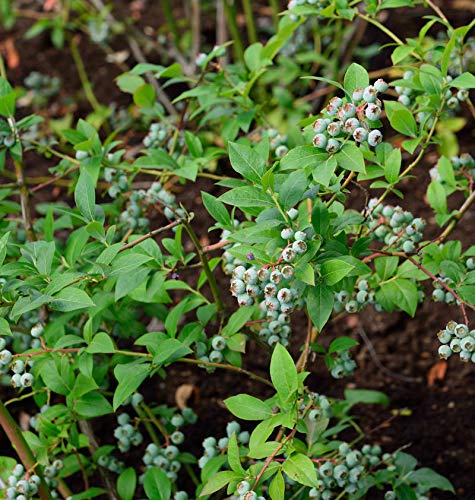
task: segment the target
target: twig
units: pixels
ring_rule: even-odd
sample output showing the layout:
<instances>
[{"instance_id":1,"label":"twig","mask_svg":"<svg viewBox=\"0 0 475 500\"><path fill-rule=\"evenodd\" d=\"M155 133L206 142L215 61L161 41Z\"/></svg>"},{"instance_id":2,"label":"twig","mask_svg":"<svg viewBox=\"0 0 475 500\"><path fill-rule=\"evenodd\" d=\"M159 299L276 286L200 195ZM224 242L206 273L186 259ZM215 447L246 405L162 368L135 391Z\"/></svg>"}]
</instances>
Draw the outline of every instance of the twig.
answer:
<instances>
[{"instance_id":1,"label":"twig","mask_svg":"<svg viewBox=\"0 0 475 500\"><path fill-rule=\"evenodd\" d=\"M465 201L457 213L453 216L452 220L447 227L435 241L436 243L440 243L444 241L456 226L457 224L463 217L468 210L475 199L475 190L470 195Z\"/></svg>"},{"instance_id":2,"label":"twig","mask_svg":"<svg viewBox=\"0 0 475 500\"><path fill-rule=\"evenodd\" d=\"M315 329L309 316L307 319L307 334L304 348L296 364L297 370L299 373L305 370L308 359L308 357L310 350L311 343L315 342L319 332L316 328Z\"/></svg>"},{"instance_id":3,"label":"twig","mask_svg":"<svg viewBox=\"0 0 475 500\"><path fill-rule=\"evenodd\" d=\"M191 20L192 42L192 53L191 57L192 61L196 61L197 57L200 52L201 42L201 11L200 0L191 0Z\"/></svg>"},{"instance_id":4,"label":"twig","mask_svg":"<svg viewBox=\"0 0 475 500\"><path fill-rule=\"evenodd\" d=\"M22 164L18 160L14 160L15 173L20 193L20 200L22 213L23 223L26 232L27 238L30 242L35 240L36 236L34 230L31 215L29 204L29 192L25 182Z\"/></svg>"},{"instance_id":5,"label":"twig","mask_svg":"<svg viewBox=\"0 0 475 500\"><path fill-rule=\"evenodd\" d=\"M129 243L120 248L119 252L129 249L146 240L155 236L156 235L171 229L182 223L184 221L181 219L174 221L165 226L156 229L151 231L145 235L144 235Z\"/></svg>"},{"instance_id":6,"label":"twig","mask_svg":"<svg viewBox=\"0 0 475 500\"><path fill-rule=\"evenodd\" d=\"M244 11L245 16L246 26L249 42L250 44L257 43L257 36L252 9L252 5L250 0L242 0Z\"/></svg>"}]
</instances>

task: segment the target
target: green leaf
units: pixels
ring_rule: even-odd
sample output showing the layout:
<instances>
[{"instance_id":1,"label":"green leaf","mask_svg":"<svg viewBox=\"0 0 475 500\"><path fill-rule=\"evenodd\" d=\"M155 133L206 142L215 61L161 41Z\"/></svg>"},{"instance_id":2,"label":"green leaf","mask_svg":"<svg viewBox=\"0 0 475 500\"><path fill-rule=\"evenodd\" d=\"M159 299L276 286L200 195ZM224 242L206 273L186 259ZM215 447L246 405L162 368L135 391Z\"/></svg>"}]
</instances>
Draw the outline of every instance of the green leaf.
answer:
<instances>
[{"instance_id":1,"label":"green leaf","mask_svg":"<svg viewBox=\"0 0 475 500\"><path fill-rule=\"evenodd\" d=\"M385 167L384 171L385 177L388 182L392 184L396 183L398 180L402 161L401 150L397 148L394 148L386 159L384 167Z\"/></svg>"},{"instance_id":2,"label":"green leaf","mask_svg":"<svg viewBox=\"0 0 475 500\"><path fill-rule=\"evenodd\" d=\"M136 391L141 384L147 377L150 371L150 363L142 363L132 362L134 363L121 364L117 365L114 370L114 373L119 383L114 393L113 402L113 407L114 411L134 392Z\"/></svg>"},{"instance_id":3,"label":"green leaf","mask_svg":"<svg viewBox=\"0 0 475 500\"><path fill-rule=\"evenodd\" d=\"M287 476L298 483L306 486L319 488L317 476L314 464L307 455L300 454L294 454L285 461L282 468Z\"/></svg>"},{"instance_id":4,"label":"green leaf","mask_svg":"<svg viewBox=\"0 0 475 500\"><path fill-rule=\"evenodd\" d=\"M414 490L408 485L404 483L402 483L397 486L394 491L395 491L398 500L416 500L419 498L418 497Z\"/></svg>"},{"instance_id":5,"label":"green leaf","mask_svg":"<svg viewBox=\"0 0 475 500\"><path fill-rule=\"evenodd\" d=\"M93 392L90 392L82 396L74 401L74 408L76 413L80 416L87 419L94 418L112 413L114 412L109 402L102 394L97 391Z\"/></svg>"},{"instance_id":6,"label":"green leaf","mask_svg":"<svg viewBox=\"0 0 475 500\"><path fill-rule=\"evenodd\" d=\"M328 349L328 353L333 353L347 350L359 344L358 343L358 342L348 337L343 336L336 339L332 341Z\"/></svg>"},{"instance_id":7,"label":"green leaf","mask_svg":"<svg viewBox=\"0 0 475 500\"><path fill-rule=\"evenodd\" d=\"M205 485L203 489L200 494L200 497L210 495L221 489L225 486L232 481L235 481L241 479L241 476L232 471L221 471L212 476Z\"/></svg>"},{"instance_id":8,"label":"green leaf","mask_svg":"<svg viewBox=\"0 0 475 500\"><path fill-rule=\"evenodd\" d=\"M93 338L91 342L85 351L93 354L98 353L112 353L116 350L113 342L111 338L107 333L103 332L98 332Z\"/></svg>"},{"instance_id":9,"label":"green leaf","mask_svg":"<svg viewBox=\"0 0 475 500\"><path fill-rule=\"evenodd\" d=\"M211 216L218 222L224 226L231 226L231 219L229 214L226 208L222 202L210 194L202 191L201 193L204 206Z\"/></svg>"},{"instance_id":10,"label":"green leaf","mask_svg":"<svg viewBox=\"0 0 475 500\"><path fill-rule=\"evenodd\" d=\"M432 207L437 214L447 214L447 196L444 188L440 182L433 180L429 185L427 192L427 198L431 207Z\"/></svg>"},{"instance_id":11,"label":"green leaf","mask_svg":"<svg viewBox=\"0 0 475 500\"><path fill-rule=\"evenodd\" d=\"M145 263L151 261L152 257L148 255L136 252L121 252L112 262L112 270L110 274L111 277L123 275L128 273L136 269Z\"/></svg>"},{"instance_id":12,"label":"green leaf","mask_svg":"<svg viewBox=\"0 0 475 500\"><path fill-rule=\"evenodd\" d=\"M346 170L355 171L355 172L364 173L365 171L365 164L364 157L362 151L358 148L354 142L347 142L342 148L339 152L334 155L338 165Z\"/></svg>"},{"instance_id":13,"label":"green leaf","mask_svg":"<svg viewBox=\"0 0 475 500\"><path fill-rule=\"evenodd\" d=\"M155 356L153 360L154 364L159 365L167 364L175 360L185 356L192 352L190 348L178 340L173 338L168 338L160 344L158 352Z\"/></svg>"},{"instance_id":14,"label":"green leaf","mask_svg":"<svg viewBox=\"0 0 475 500\"><path fill-rule=\"evenodd\" d=\"M280 166L281 170L287 170L291 169L294 170L305 169L308 167L316 167L322 160L328 156L327 154L323 153L318 149L313 146L306 145L304 146L299 146L290 150L280 161Z\"/></svg>"},{"instance_id":15,"label":"green leaf","mask_svg":"<svg viewBox=\"0 0 475 500\"><path fill-rule=\"evenodd\" d=\"M237 440L236 433L233 433L229 439L228 446L228 461L229 465L234 472L241 474L244 476L246 472L241 463L239 451L239 446Z\"/></svg>"},{"instance_id":16,"label":"green leaf","mask_svg":"<svg viewBox=\"0 0 475 500\"><path fill-rule=\"evenodd\" d=\"M382 284L380 289L389 295L394 305L406 312L413 317L417 308L418 302L418 293L416 285L412 282L403 278L398 278Z\"/></svg>"},{"instance_id":17,"label":"green leaf","mask_svg":"<svg viewBox=\"0 0 475 500\"><path fill-rule=\"evenodd\" d=\"M449 491L455 495L454 487L448 479L429 468L422 468L410 473L408 477L411 483L413 482L417 484L421 487L425 489L429 489L436 488L445 491Z\"/></svg>"},{"instance_id":18,"label":"green leaf","mask_svg":"<svg viewBox=\"0 0 475 500\"><path fill-rule=\"evenodd\" d=\"M368 73L365 68L360 65L356 63L352 63L348 68L345 74L344 79L344 87L347 92L351 95L356 89L368 87L369 83L369 78Z\"/></svg>"},{"instance_id":19,"label":"green leaf","mask_svg":"<svg viewBox=\"0 0 475 500\"><path fill-rule=\"evenodd\" d=\"M298 379L296 367L292 357L285 347L278 343L276 345L272 354L270 366L270 374L272 382L280 399L284 402L288 401L298 389Z\"/></svg>"},{"instance_id":20,"label":"green leaf","mask_svg":"<svg viewBox=\"0 0 475 500\"><path fill-rule=\"evenodd\" d=\"M82 170L75 188L74 194L75 202L80 212L86 220L93 221L95 212L95 190L93 180L86 170Z\"/></svg>"},{"instance_id":21,"label":"green leaf","mask_svg":"<svg viewBox=\"0 0 475 500\"><path fill-rule=\"evenodd\" d=\"M318 163L315 169L311 171L312 176L315 182L321 184L326 187L329 186L332 178L338 165L335 155L329 155L325 153L325 158L321 159Z\"/></svg>"},{"instance_id":22,"label":"green leaf","mask_svg":"<svg viewBox=\"0 0 475 500\"><path fill-rule=\"evenodd\" d=\"M344 391L345 398L351 406L361 403L368 404L380 404L384 406L389 406L389 398L383 393L378 391L361 389L359 390L352 390L348 389Z\"/></svg>"},{"instance_id":23,"label":"green leaf","mask_svg":"<svg viewBox=\"0 0 475 500\"><path fill-rule=\"evenodd\" d=\"M399 258L396 256L382 256L384 257L379 257L374 260L375 269L381 281L386 280L394 276L397 270L398 266Z\"/></svg>"},{"instance_id":24,"label":"green leaf","mask_svg":"<svg viewBox=\"0 0 475 500\"><path fill-rule=\"evenodd\" d=\"M471 89L475 88L475 75L471 73L467 72L464 72L453 80L450 84L453 87L461 89Z\"/></svg>"},{"instance_id":25,"label":"green leaf","mask_svg":"<svg viewBox=\"0 0 475 500\"><path fill-rule=\"evenodd\" d=\"M426 64L422 64L419 69L419 76L420 82L425 91L430 95L440 95L442 87L444 83L442 74L439 69L432 65Z\"/></svg>"},{"instance_id":26,"label":"green leaf","mask_svg":"<svg viewBox=\"0 0 475 500\"><path fill-rule=\"evenodd\" d=\"M0 265L2 265L6 256L8 240L11 233L10 232L6 232L0 239Z\"/></svg>"},{"instance_id":27,"label":"green leaf","mask_svg":"<svg viewBox=\"0 0 475 500\"><path fill-rule=\"evenodd\" d=\"M223 328L222 333L225 336L230 336L240 331L245 324L250 319L252 315L255 312L255 308L247 306L237 309L231 316L228 321L227 325Z\"/></svg>"},{"instance_id":28,"label":"green leaf","mask_svg":"<svg viewBox=\"0 0 475 500\"><path fill-rule=\"evenodd\" d=\"M240 394L226 399L224 402L229 411L235 416L244 420L263 420L271 416L272 416L272 408L266 403L255 397L245 394Z\"/></svg>"},{"instance_id":29,"label":"green leaf","mask_svg":"<svg viewBox=\"0 0 475 500\"><path fill-rule=\"evenodd\" d=\"M96 487L92 487L78 494L73 495L68 498L71 500L88 500L95 497L99 496L103 496L107 493L104 489Z\"/></svg>"},{"instance_id":30,"label":"green leaf","mask_svg":"<svg viewBox=\"0 0 475 500\"><path fill-rule=\"evenodd\" d=\"M171 497L171 483L165 472L157 467L153 467L146 472L143 483L144 489L148 499L153 500L169 500Z\"/></svg>"},{"instance_id":31,"label":"green leaf","mask_svg":"<svg viewBox=\"0 0 475 500\"><path fill-rule=\"evenodd\" d=\"M229 156L231 164L234 170L242 175L246 179L255 184L259 184L266 170L264 161L261 158L251 147L237 143L229 142Z\"/></svg>"},{"instance_id":32,"label":"green leaf","mask_svg":"<svg viewBox=\"0 0 475 500\"><path fill-rule=\"evenodd\" d=\"M330 220L330 214L328 209L321 199L317 199L314 207L312 211L311 219L312 225L314 229L316 234L322 236L326 236L329 228Z\"/></svg>"},{"instance_id":33,"label":"green leaf","mask_svg":"<svg viewBox=\"0 0 475 500\"><path fill-rule=\"evenodd\" d=\"M50 305L51 309L58 311L65 312L73 311L79 309L96 306L95 304L85 291L75 287L63 288L58 294L55 295L53 300Z\"/></svg>"},{"instance_id":34,"label":"green leaf","mask_svg":"<svg viewBox=\"0 0 475 500\"><path fill-rule=\"evenodd\" d=\"M335 258L336 259L331 259L324 262L321 267L321 272L326 284L329 285L333 285L339 282L351 272L355 267L354 265L346 261L341 259Z\"/></svg>"},{"instance_id":35,"label":"green leaf","mask_svg":"<svg viewBox=\"0 0 475 500\"><path fill-rule=\"evenodd\" d=\"M245 186L241 187L235 188L223 194L218 198L223 202L240 208L253 207L262 207L271 208L275 207L275 203L269 195L265 193L262 193L260 189L252 186Z\"/></svg>"},{"instance_id":36,"label":"green leaf","mask_svg":"<svg viewBox=\"0 0 475 500\"><path fill-rule=\"evenodd\" d=\"M0 317L0 337L5 336L11 336L12 334L10 326L8 322L5 318Z\"/></svg>"},{"instance_id":37,"label":"green leaf","mask_svg":"<svg viewBox=\"0 0 475 500\"><path fill-rule=\"evenodd\" d=\"M411 111L406 108L403 104L395 101L385 101L384 104L389 121L393 129L409 137L416 137L417 133L417 124Z\"/></svg>"},{"instance_id":38,"label":"green leaf","mask_svg":"<svg viewBox=\"0 0 475 500\"><path fill-rule=\"evenodd\" d=\"M320 332L329 319L333 309L334 297L332 290L328 286L318 281L315 286L308 289L307 300L307 311L313 323Z\"/></svg>"},{"instance_id":39,"label":"green leaf","mask_svg":"<svg viewBox=\"0 0 475 500\"><path fill-rule=\"evenodd\" d=\"M303 195L307 188L307 176L303 170L297 170L288 175L287 177L280 187L279 191L279 201L283 210L288 210L301 200Z\"/></svg>"},{"instance_id":40,"label":"green leaf","mask_svg":"<svg viewBox=\"0 0 475 500\"><path fill-rule=\"evenodd\" d=\"M281 500L285 498L285 483L284 478L280 470L274 477L271 482L269 486L269 494L272 500Z\"/></svg>"},{"instance_id":41,"label":"green leaf","mask_svg":"<svg viewBox=\"0 0 475 500\"><path fill-rule=\"evenodd\" d=\"M133 99L135 104L141 107L151 108L154 105L156 97L154 88L150 84L146 83L136 89L133 95Z\"/></svg>"},{"instance_id":42,"label":"green leaf","mask_svg":"<svg viewBox=\"0 0 475 500\"><path fill-rule=\"evenodd\" d=\"M121 499L122 500L133 500L137 482L136 472L131 466L123 471L120 475L117 480L117 491Z\"/></svg>"}]
</instances>

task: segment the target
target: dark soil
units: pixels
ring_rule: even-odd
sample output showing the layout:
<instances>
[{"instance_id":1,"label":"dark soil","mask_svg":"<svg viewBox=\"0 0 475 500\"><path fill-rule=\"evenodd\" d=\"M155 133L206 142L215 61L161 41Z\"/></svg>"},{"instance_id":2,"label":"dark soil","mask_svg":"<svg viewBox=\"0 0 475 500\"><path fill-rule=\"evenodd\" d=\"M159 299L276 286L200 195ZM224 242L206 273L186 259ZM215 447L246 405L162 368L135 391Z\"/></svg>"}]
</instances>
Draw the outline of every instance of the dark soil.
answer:
<instances>
[{"instance_id":1,"label":"dark soil","mask_svg":"<svg viewBox=\"0 0 475 500\"><path fill-rule=\"evenodd\" d=\"M408 452L419 458L421 466L431 467L449 478L455 486L458 499L475 500L475 477L473 464L475 459L475 372L472 364L464 365L457 359L449 359L446 376L430 385L428 376L432 367L438 363L436 332L452 318L460 319L457 309L429 302L424 305L413 320L403 313L380 314L371 309L358 316L345 317L327 328L320 341L326 345L337 335L350 335L360 342L356 355L359 365L354 377L339 381L332 379L321 362L310 361L308 368L312 373L309 379L312 389L333 397L342 397L345 388L363 388L380 390L388 394L391 400L390 408L359 405L353 412L360 416L359 424L368 434L368 441L380 444L386 452L407 446ZM196 387L193 405L200 418L188 440L193 451L199 453L202 439L211 433L222 435L229 417L222 400L231 395L246 392L265 397L269 395L266 387L226 371L204 376L199 369L175 365L169 372L166 382L155 380L146 390L147 399L174 404L175 389L186 383ZM77 117L91 111L81 91L80 81L68 51L56 51L46 35L27 42L21 38L29 23L21 22L12 34L20 57L20 65L8 72L12 83L19 84L33 70L60 76L64 83L59 97L49 105L57 117L70 110ZM82 37L77 43L98 99L102 103L129 103L128 98L119 92L113 80L120 72L114 65L106 63L102 51ZM428 170L433 166L427 162L415 171L419 181L403 187L405 200L389 200L429 220L428 237L437 235L437 225L430 218L431 211L423 196L429 180ZM201 204L200 191L211 189L211 183L201 182L182 190L176 186L179 199L195 212L195 224L202 238L213 238L214 233L208 236L209 219ZM403 36L416 36L424 11L413 9L407 17L388 19L388 23ZM244 367L265 375L268 369L269 357L251 343ZM453 234L453 238L460 238L466 248L475 243L473 235L474 215L473 209ZM52 164L46 160L43 165L30 161L26 162L26 176L44 175ZM470 12L458 10L455 5L448 13L457 25L467 22ZM305 324L296 322L293 346L298 347L305 334ZM381 36L369 27L362 43L372 43ZM475 153L473 136L466 135L463 151ZM150 4L147 13L147 24L160 17ZM108 424L102 418L94 425L102 437ZM0 434L0 450L7 453L8 445ZM48 189L41 194L41 199L50 199L54 192ZM355 206L361 207L360 195L352 193ZM387 55L376 62L381 68L388 64ZM29 412L27 402L23 408L15 407L15 416L20 411ZM123 12L127 11L128 2L117 2ZM437 493L433 498L442 499L452 496ZM4 388L0 388L0 395L12 395ZM228 288L226 278L221 276L222 287ZM0 31L0 41L6 33Z\"/></svg>"}]
</instances>

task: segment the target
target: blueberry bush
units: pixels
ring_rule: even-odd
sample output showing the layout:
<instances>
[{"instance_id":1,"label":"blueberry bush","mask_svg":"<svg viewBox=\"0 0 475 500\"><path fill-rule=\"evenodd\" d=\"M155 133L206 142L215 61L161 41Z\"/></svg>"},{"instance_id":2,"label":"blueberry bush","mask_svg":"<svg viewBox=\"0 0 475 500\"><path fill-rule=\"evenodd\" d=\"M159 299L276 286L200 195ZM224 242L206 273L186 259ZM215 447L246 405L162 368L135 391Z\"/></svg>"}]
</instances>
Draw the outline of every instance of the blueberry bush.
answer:
<instances>
[{"instance_id":1,"label":"blueberry bush","mask_svg":"<svg viewBox=\"0 0 475 500\"><path fill-rule=\"evenodd\" d=\"M184 1L185 14L169 1L163 1L163 24L158 33L141 33L133 18L121 19L112 5L79 0L48 2L37 8L0 0L0 18L7 33L28 18L27 39L45 38L70 57L89 107L52 119L46 110L61 95L62 79L35 71L14 87L9 81L10 60L0 60L0 330L0 425L15 450L0 457L0 492L5 499L151 498L156 499L226 498L252 500L372 498L424 500L443 491L455 493L451 481L401 449L385 449L365 435L354 412L355 404L390 404L386 394L362 388L347 389L341 399L322 393L309 376L319 362L337 379L351 377L358 367L352 352L358 342L343 334L326 341L326 326L369 309L416 316L423 302L445 302L453 307L452 317L439 332L423 332L433 337L433 357L475 364L475 330L470 329L469 317L475 308L475 246L465 248L451 233L469 212L474 199L475 159L459 143L458 134L473 126L475 111L470 94L475 85L475 39L469 34L475 23L454 26L432 0L291 0L286 6L276 2ZM164 395L148 390L154 378L164 389L186 364L205 378L218 371L247 381L248 394L229 386L224 401L229 423L211 429L202 443L193 438L200 418L191 403L173 406ZM113 84L122 92L121 105L101 104L87 72L77 37L85 37L121 69ZM431 176L426 195L432 212L430 218L408 211L400 186L417 185L421 175ZM404 38L389 29L383 20L414 8L426 8L419 33ZM209 216L198 218L186 198L187 188L206 180L200 199ZM203 40L200 20L217 14L216 46ZM361 27L369 27L387 43L358 48ZM25 169L36 162L49 165L42 177L28 177ZM392 66L373 68L372 58L387 53ZM113 47L124 42L135 62L122 58ZM27 406L31 418L21 423L16 409ZM158 54L159 64L146 61L147 46ZM438 235L426 237L429 224ZM59 185L61 197L51 194Z\"/></svg>"}]
</instances>

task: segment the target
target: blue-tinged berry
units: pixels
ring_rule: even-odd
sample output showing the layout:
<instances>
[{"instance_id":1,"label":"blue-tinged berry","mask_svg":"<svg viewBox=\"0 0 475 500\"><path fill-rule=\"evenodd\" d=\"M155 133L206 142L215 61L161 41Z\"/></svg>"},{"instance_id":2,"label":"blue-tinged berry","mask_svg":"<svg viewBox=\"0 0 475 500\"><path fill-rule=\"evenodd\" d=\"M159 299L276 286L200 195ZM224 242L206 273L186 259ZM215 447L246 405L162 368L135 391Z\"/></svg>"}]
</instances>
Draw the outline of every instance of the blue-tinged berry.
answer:
<instances>
[{"instance_id":1,"label":"blue-tinged berry","mask_svg":"<svg viewBox=\"0 0 475 500\"><path fill-rule=\"evenodd\" d=\"M359 119L355 118L348 118L344 123L343 127L343 131L348 134L352 134L360 125Z\"/></svg>"},{"instance_id":2,"label":"blue-tinged berry","mask_svg":"<svg viewBox=\"0 0 475 500\"><path fill-rule=\"evenodd\" d=\"M328 139L327 141L327 136L322 133L320 133L315 135L312 142L314 146L320 149L325 149L327 145Z\"/></svg>"},{"instance_id":3,"label":"blue-tinged berry","mask_svg":"<svg viewBox=\"0 0 475 500\"><path fill-rule=\"evenodd\" d=\"M451 341L452 337L451 333L446 330L440 330L437 335L439 340L442 344L447 344Z\"/></svg>"},{"instance_id":4,"label":"blue-tinged berry","mask_svg":"<svg viewBox=\"0 0 475 500\"><path fill-rule=\"evenodd\" d=\"M415 247L414 243L410 240L407 240L402 244L402 248L403 252L407 253L411 253L415 251Z\"/></svg>"},{"instance_id":5,"label":"blue-tinged berry","mask_svg":"<svg viewBox=\"0 0 475 500\"><path fill-rule=\"evenodd\" d=\"M352 100L357 103L363 100L364 89L363 88L359 88L355 90L352 95Z\"/></svg>"},{"instance_id":6,"label":"blue-tinged berry","mask_svg":"<svg viewBox=\"0 0 475 500\"><path fill-rule=\"evenodd\" d=\"M290 280L293 276L294 275L294 271L293 267L288 265L284 265L281 269L280 273L282 278L286 280ZM271 276L271 280L272 282L272 278Z\"/></svg>"},{"instance_id":7,"label":"blue-tinged berry","mask_svg":"<svg viewBox=\"0 0 475 500\"><path fill-rule=\"evenodd\" d=\"M399 102L405 106L409 106L411 102L410 98L406 95L403 94L398 97L398 102Z\"/></svg>"},{"instance_id":8,"label":"blue-tinged berry","mask_svg":"<svg viewBox=\"0 0 475 500\"><path fill-rule=\"evenodd\" d=\"M226 427L226 433L229 439L231 437L233 433L239 434L241 427L239 423L235 421L232 421L228 423Z\"/></svg>"},{"instance_id":9,"label":"blue-tinged berry","mask_svg":"<svg viewBox=\"0 0 475 500\"><path fill-rule=\"evenodd\" d=\"M450 348L452 351L453 352L458 353L462 350L460 340L456 338L455 338L451 340L450 344Z\"/></svg>"},{"instance_id":10,"label":"blue-tinged berry","mask_svg":"<svg viewBox=\"0 0 475 500\"><path fill-rule=\"evenodd\" d=\"M331 122L327 127L327 132L331 137L335 137L339 135L341 131L341 126L340 122ZM327 146L328 148L328 143Z\"/></svg>"},{"instance_id":11,"label":"blue-tinged berry","mask_svg":"<svg viewBox=\"0 0 475 500\"><path fill-rule=\"evenodd\" d=\"M227 343L225 338L221 336L214 336L212 340L212 345L213 349L220 351L226 348Z\"/></svg>"},{"instance_id":12,"label":"blue-tinged berry","mask_svg":"<svg viewBox=\"0 0 475 500\"><path fill-rule=\"evenodd\" d=\"M300 255L304 254L307 250L307 245L305 241L301 240L296 240L292 245L291 249L292 248L296 254Z\"/></svg>"},{"instance_id":13,"label":"blue-tinged berry","mask_svg":"<svg viewBox=\"0 0 475 500\"><path fill-rule=\"evenodd\" d=\"M383 138L382 133L378 130L376 129L371 131L368 135L368 144L373 147L377 146L381 142Z\"/></svg>"},{"instance_id":14,"label":"blue-tinged berry","mask_svg":"<svg viewBox=\"0 0 475 500\"><path fill-rule=\"evenodd\" d=\"M3 364L8 364L12 361L13 357L12 353L7 349L5 349L0 352L0 362Z\"/></svg>"},{"instance_id":15,"label":"blue-tinged berry","mask_svg":"<svg viewBox=\"0 0 475 500\"><path fill-rule=\"evenodd\" d=\"M221 351L214 350L210 352L209 357L210 362L215 363L220 363L224 360L223 355Z\"/></svg>"},{"instance_id":16,"label":"blue-tinged berry","mask_svg":"<svg viewBox=\"0 0 475 500\"><path fill-rule=\"evenodd\" d=\"M243 495L249 491L250 491L250 483L246 481L242 481L238 483L236 487L236 490L239 495Z\"/></svg>"},{"instance_id":17,"label":"blue-tinged berry","mask_svg":"<svg viewBox=\"0 0 475 500\"><path fill-rule=\"evenodd\" d=\"M372 103L376 101L377 97L377 91L374 87L370 85L371 86L366 87L363 92L363 100L368 103Z\"/></svg>"},{"instance_id":18,"label":"blue-tinged berry","mask_svg":"<svg viewBox=\"0 0 475 500\"><path fill-rule=\"evenodd\" d=\"M455 335L459 338L462 338L468 334L469 330L469 328L464 324L457 324L454 330Z\"/></svg>"},{"instance_id":19,"label":"blue-tinged berry","mask_svg":"<svg viewBox=\"0 0 475 500\"><path fill-rule=\"evenodd\" d=\"M283 260L284 261L289 263L294 261L296 257L296 253L292 248L288 247L289 248L286 248L282 251L281 256Z\"/></svg>"},{"instance_id":20,"label":"blue-tinged berry","mask_svg":"<svg viewBox=\"0 0 475 500\"><path fill-rule=\"evenodd\" d=\"M176 431L171 434L170 438L173 444L178 445L183 443L185 438L184 434L180 431Z\"/></svg>"},{"instance_id":21,"label":"blue-tinged berry","mask_svg":"<svg viewBox=\"0 0 475 500\"><path fill-rule=\"evenodd\" d=\"M327 152L331 154L335 153L340 150L341 144L338 140L334 139L329 139L327 143L326 150Z\"/></svg>"},{"instance_id":22,"label":"blue-tinged berry","mask_svg":"<svg viewBox=\"0 0 475 500\"><path fill-rule=\"evenodd\" d=\"M376 80L373 85L375 89L379 92L384 92L388 89L388 85L384 80L380 78L381 79Z\"/></svg>"},{"instance_id":23,"label":"blue-tinged berry","mask_svg":"<svg viewBox=\"0 0 475 500\"><path fill-rule=\"evenodd\" d=\"M372 103L369 103L365 111L365 115L369 120L374 121L378 120L381 116L382 112L381 107L376 104Z\"/></svg>"},{"instance_id":24,"label":"blue-tinged berry","mask_svg":"<svg viewBox=\"0 0 475 500\"><path fill-rule=\"evenodd\" d=\"M290 239L294 236L294 232L292 228L283 228L281 232L281 238L285 240L289 240Z\"/></svg>"},{"instance_id":25,"label":"blue-tinged berry","mask_svg":"<svg viewBox=\"0 0 475 500\"><path fill-rule=\"evenodd\" d=\"M465 362L469 362L470 361L472 357L472 353L468 351L464 350L462 350L459 354L461 361Z\"/></svg>"},{"instance_id":26,"label":"blue-tinged berry","mask_svg":"<svg viewBox=\"0 0 475 500\"><path fill-rule=\"evenodd\" d=\"M467 337L462 338L460 345L461 345L462 350L467 351L471 353L475 350L475 338L474 338L470 336L465 336Z\"/></svg>"},{"instance_id":27,"label":"blue-tinged berry","mask_svg":"<svg viewBox=\"0 0 475 500\"><path fill-rule=\"evenodd\" d=\"M168 445L164 450L164 455L170 460L171 460L177 457L179 453L179 451L177 447L173 445Z\"/></svg>"},{"instance_id":28,"label":"blue-tinged berry","mask_svg":"<svg viewBox=\"0 0 475 500\"><path fill-rule=\"evenodd\" d=\"M367 140L368 136L368 133L365 128L361 127L359 127L355 129L353 133L353 137L357 143L358 142L361 143Z\"/></svg>"},{"instance_id":29,"label":"blue-tinged berry","mask_svg":"<svg viewBox=\"0 0 475 500\"><path fill-rule=\"evenodd\" d=\"M25 368L25 364L23 360L19 359L16 359L11 366L11 370L15 373L17 374L21 374L24 372Z\"/></svg>"},{"instance_id":30,"label":"blue-tinged berry","mask_svg":"<svg viewBox=\"0 0 475 500\"><path fill-rule=\"evenodd\" d=\"M291 208L286 212L290 219L293 220L297 219L299 213L297 209L293 208Z\"/></svg>"},{"instance_id":31,"label":"blue-tinged berry","mask_svg":"<svg viewBox=\"0 0 475 500\"><path fill-rule=\"evenodd\" d=\"M25 374L21 375L21 386L24 387L30 387L33 385L34 381L34 376L30 373L23 373Z\"/></svg>"},{"instance_id":32,"label":"blue-tinged berry","mask_svg":"<svg viewBox=\"0 0 475 500\"><path fill-rule=\"evenodd\" d=\"M320 118L322 119L317 119L313 124L313 128L314 132L318 134L324 132L330 122L330 120L325 118Z\"/></svg>"}]
</instances>

